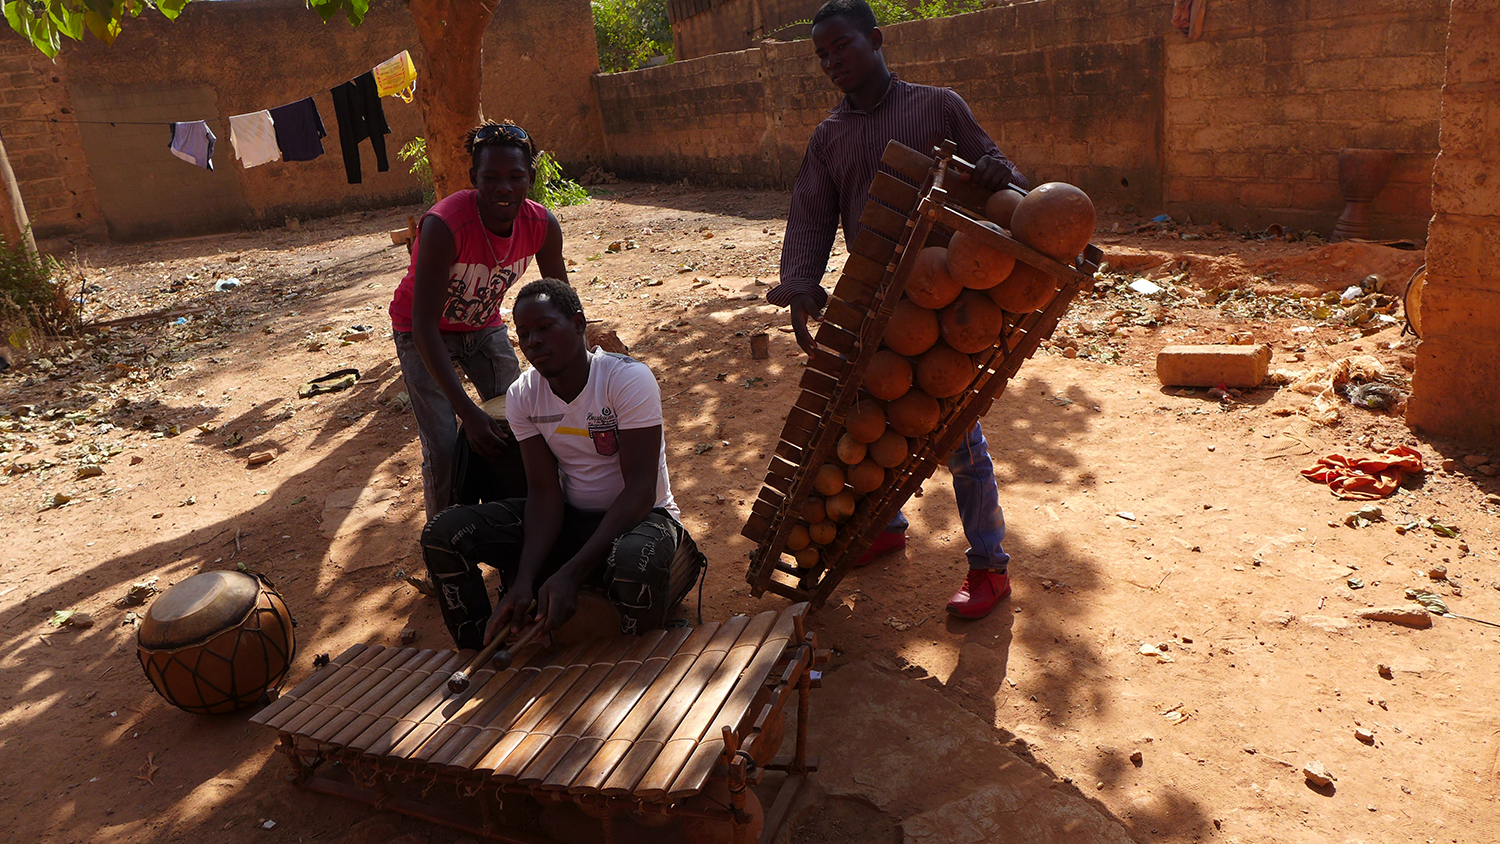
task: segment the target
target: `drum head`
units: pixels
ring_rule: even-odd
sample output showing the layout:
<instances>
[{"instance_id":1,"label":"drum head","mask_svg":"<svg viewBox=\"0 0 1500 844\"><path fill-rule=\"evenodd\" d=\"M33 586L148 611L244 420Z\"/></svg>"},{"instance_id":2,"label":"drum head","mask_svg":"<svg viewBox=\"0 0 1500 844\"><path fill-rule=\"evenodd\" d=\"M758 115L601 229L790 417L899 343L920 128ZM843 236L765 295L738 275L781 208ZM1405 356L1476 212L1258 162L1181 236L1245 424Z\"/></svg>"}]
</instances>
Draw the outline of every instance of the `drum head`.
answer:
<instances>
[{"instance_id":1,"label":"drum head","mask_svg":"<svg viewBox=\"0 0 1500 844\"><path fill-rule=\"evenodd\" d=\"M217 571L192 576L170 588L152 603L142 620L138 633L139 645L156 648L174 648L200 641L238 624L255 605L260 584L255 577L236 571Z\"/></svg>"}]
</instances>

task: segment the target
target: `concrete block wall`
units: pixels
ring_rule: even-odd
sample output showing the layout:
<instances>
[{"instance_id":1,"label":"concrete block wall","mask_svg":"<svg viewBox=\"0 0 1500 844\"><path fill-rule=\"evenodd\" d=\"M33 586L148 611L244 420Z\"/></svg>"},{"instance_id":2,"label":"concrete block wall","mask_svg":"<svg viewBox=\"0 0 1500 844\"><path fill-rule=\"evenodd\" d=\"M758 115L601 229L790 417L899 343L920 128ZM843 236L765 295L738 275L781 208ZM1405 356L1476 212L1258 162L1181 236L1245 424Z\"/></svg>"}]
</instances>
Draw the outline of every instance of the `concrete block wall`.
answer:
<instances>
[{"instance_id":1,"label":"concrete block wall","mask_svg":"<svg viewBox=\"0 0 1500 844\"><path fill-rule=\"evenodd\" d=\"M991 9L962 16L905 23L885 28L888 65L908 81L953 87L966 98L980 123L1034 182L1061 178L1078 184L1102 202L1119 204L1160 202L1161 39L1137 7L1142 0L1049 0ZM766 42L753 49L704 57L629 73L600 76L596 82L610 163L621 175L693 179L757 186L790 186L811 132L841 97L821 73L808 41Z\"/></svg>"},{"instance_id":2,"label":"concrete block wall","mask_svg":"<svg viewBox=\"0 0 1500 844\"><path fill-rule=\"evenodd\" d=\"M1500 9L1490 0L1452 0L1448 33L1445 80L1442 91L1441 150L1434 169L1432 187L1433 216L1427 253L1428 277L1421 303L1423 332L1407 415L1408 424L1427 432L1464 439L1492 449L1500 440L1500 194L1493 180L1500 171Z\"/></svg>"},{"instance_id":3,"label":"concrete block wall","mask_svg":"<svg viewBox=\"0 0 1500 844\"><path fill-rule=\"evenodd\" d=\"M1034 181L1061 179L1083 186L1099 203L1256 229L1272 223L1329 233L1343 203L1337 187L1337 155L1340 147L1386 147L1404 152L1390 183L1374 205L1375 236L1423 238L1431 211L1429 181L1436 150L1446 0L1382 0L1377 4L1351 4L1328 0L1254 0L1210 5L1202 40L1190 43L1170 27L1170 5L1156 0L1025 0L968 14L885 27L888 64L909 81L953 87L969 102L981 124ZM642 178L683 176L732 184L790 186L808 136L839 96L819 71L808 41L762 43L727 64L720 54L596 80L611 163L622 173ZM746 117L742 98L697 100L698 88L731 89L737 81L764 91L766 121ZM629 109L651 109L658 99L666 107L694 103L658 128L620 116ZM737 151L732 168L710 159L727 144ZM745 0L728 0L700 18L710 18ZM630 124L629 139L611 128Z\"/></svg>"},{"instance_id":4,"label":"concrete block wall","mask_svg":"<svg viewBox=\"0 0 1500 844\"><path fill-rule=\"evenodd\" d=\"M751 48L762 38L773 34L796 22L810 20L824 0L669 0L667 8L672 27L675 59L681 60Z\"/></svg>"},{"instance_id":5,"label":"concrete block wall","mask_svg":"<svg viewBox=\"0 0 1500 844\"><path fill-rule=\"evenodd\" d=\"M234 3L192 3L175 23L151 14L127 21L115 45L91 39L65 45L56 65L15 36L0 40L0 60L27 68L10 74L17 88L0 93L0 124L36 234L59 245L69 238L155 239L282 223L289 216L303 218L420 200L420 187L396 153L402 144L423 133L419 106L387 97L381 102L392 131L386 138L391 170L377 173L369 141L361 143L362 184L347 184L329 88L364 72L402 49L410 49L421 74L424 61L405 3L375 0L363 25L354 29L340 19L324 24L298 0L244 0ZM575 173L602 160L598 114L588 78L599 69L587 0L514 0L496 17L486 36L483 107L488 116L516 119ZM166 148L166 121L221 117L279 105L313 95L328 133L325 155L311 162L275 162L246 170L235 160L226 120L209 121L219 140L213 174L172 158ZM164 121L146 126L70 123L74 98L89 106L87 120ZM59 119L42 133L20 119L34 112Z\"/></svg>"},{"instance_id":6,"label":"concrete block wall","mask_svg":"<svg viewBox=\"0 0 1500 844\"><path fill-rule=\"evenodd\" d=\"M1164 208L1171 214L1255 228L1269 223L1328 232L1344 204L1337 183L1337 156L1342 147L1393 149L1403 153L1388 185L1371 208L1376 237L1421 237L1432 210L1430 202L1432 163L1436 154L1447 0L1385 0L1379 3L1348 3L1337 0L1268 0L1209 5L1203 39L1189 44L1172 32L1166 37L1165 164Z\"/></svg>"}]
</instances>

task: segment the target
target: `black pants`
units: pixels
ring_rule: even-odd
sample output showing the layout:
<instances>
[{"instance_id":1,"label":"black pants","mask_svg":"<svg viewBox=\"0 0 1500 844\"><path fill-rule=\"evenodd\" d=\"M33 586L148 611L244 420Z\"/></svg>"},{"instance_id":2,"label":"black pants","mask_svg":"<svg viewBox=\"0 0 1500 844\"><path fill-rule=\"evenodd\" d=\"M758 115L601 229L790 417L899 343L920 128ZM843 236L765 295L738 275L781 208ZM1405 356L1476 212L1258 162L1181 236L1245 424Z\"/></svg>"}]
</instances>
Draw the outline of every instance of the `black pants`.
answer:
<instances>
[{"instance_id":1,"label":"black pants","mask_svg":"<svg viewBox=\"0 0 1500 844\"><path fill-rule=\"evenodd\" d=\"M480 649L492 609L478 564L482 562L499 570L503 584L501 594L515 583L524 535L524 497L469 506L451 506L429 521L422 534L423 553L446 624L458 648ZM666 510L654 509L642 523L616 540L605 562L588 575L584 586L601 590L621 611L621 632L628 634L663 626L670 611L692 587L706 561L685 529ZM605 513L578 510L566 505L560 534L538 577L537 588L573 556L596 531Z\"/></svg>"}]
</instances>

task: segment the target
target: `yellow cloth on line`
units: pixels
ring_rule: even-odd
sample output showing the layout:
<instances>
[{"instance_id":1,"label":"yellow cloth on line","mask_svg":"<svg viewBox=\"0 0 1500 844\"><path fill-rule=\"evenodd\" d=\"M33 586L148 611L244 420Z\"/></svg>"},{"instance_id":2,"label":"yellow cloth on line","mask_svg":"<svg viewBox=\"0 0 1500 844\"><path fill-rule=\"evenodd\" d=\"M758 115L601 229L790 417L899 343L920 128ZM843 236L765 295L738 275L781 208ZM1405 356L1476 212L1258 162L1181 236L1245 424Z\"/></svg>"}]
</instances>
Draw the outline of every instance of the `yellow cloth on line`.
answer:
<instances>
[{"instance_id":1,"label":"yellow cloth on line","mask_svg":"<svg viewBox=\"0 0 1500 844\"><path fill-rule=\"evenodd\" d=\"M404 50L397 55L376 66L373 70L379 97L396 96L409 103L413 100L417 72L408 51Z\"/></svg>"}]
</instances>

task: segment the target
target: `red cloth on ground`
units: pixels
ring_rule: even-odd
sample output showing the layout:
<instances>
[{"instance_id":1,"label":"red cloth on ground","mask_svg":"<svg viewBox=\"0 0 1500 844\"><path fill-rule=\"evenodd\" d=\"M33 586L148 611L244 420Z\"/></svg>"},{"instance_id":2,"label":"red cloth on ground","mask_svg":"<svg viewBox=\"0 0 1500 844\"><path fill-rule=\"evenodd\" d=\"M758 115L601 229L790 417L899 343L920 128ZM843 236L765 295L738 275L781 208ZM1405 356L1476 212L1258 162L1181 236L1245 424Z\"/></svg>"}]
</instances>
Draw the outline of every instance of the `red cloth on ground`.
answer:
<instances>
[{"instance_id":1,"label":"red cloth on ground","mask_svg":"<svg viewBox=\"0 0 1500 844\"><path fill-rule=\"evenodd\" d=\"M1334 494L1345 500L1374 500L1388 497L1398 488L1405 474L1424 472L1420 454L1414 449L1404 446L1396 446L1381 454L1368 453L1363 455L1347 456L1340 454L1331 454L1320 458L1315 465L1302 471L1302 475L1314 481L1328 485Z\"/></svg>"}]
</instances>

